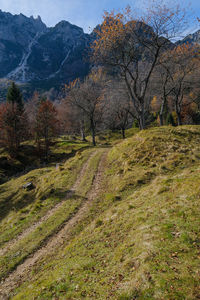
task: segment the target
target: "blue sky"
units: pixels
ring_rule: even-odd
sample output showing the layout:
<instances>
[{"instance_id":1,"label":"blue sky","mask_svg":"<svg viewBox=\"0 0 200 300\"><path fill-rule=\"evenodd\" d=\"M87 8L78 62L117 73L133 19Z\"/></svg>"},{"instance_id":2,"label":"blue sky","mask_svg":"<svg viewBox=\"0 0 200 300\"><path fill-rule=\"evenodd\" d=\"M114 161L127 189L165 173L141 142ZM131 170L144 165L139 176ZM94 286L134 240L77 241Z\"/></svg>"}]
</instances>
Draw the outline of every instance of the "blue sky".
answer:
<instances>
[{"instance_id":1,"label":"blue sky","mask_svg":"<svg viewBox=\"0 0 200 300\"><path fill-rule=\"evenodd\" d=\"M45 23L49 26L53 26L57 23L62 20L66 20L83 28L85 32L89 32L91 28L95 27L99 23L101 22L104 10L112 10L113 8L117 10L125 7L129 4L141 10L143 6L142 4L143 0L76 0L0 0L0 9L4 11L10 12L16 14L22 13L28 16L35 16L40 15ZM191 15L200 17L200 0L177 0L183 5L185 3L189 4L190 9L192 10ZM198 29L196 25L192 21L187 29L194 30Z\"/></svg>"}]
</instances>

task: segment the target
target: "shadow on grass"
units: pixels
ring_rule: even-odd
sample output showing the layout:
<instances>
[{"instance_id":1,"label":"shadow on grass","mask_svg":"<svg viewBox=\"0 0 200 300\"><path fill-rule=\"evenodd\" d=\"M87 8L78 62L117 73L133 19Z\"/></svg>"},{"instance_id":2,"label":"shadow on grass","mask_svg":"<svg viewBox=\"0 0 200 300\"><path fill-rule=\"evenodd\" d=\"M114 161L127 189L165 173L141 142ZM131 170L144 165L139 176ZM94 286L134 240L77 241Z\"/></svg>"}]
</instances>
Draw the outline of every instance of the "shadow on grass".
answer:
<instances>
[{"instance_id":1,"label":"shadow on grass","mask_svg":"<svg viewBox=\"0 0 200 300\"><path fill-rule=\"evenodd\" d=\"M18 201L15 200L18 195L19 195L19 191L15 192L8 196L10 197L5 197L5 199L4 200L0 202L0 221L1 221L8 215L11 210L17 211L23 209L34 201L35 197L34 195L29 193L25 194L21 197L20 196L20 200Z\"/></svg>"},{"instance_id":2,"label":"shadow on grass","mask_svg":"<svg viewBox=\"0 0 200 300\"><path fill-rule=\"evenodd\" d=\"M5 183L11 179L11 178L15 178L24 175L33 170L41 168L46 168L49 164L62 162L67 160L75 156L79 152L80 152L93 147L89 145L81 147L78 149L71 149L70 152L64 151L61 153L50 153L48 161L38 156L37 151L35 147L30 145L22 145L18 153L14 159L10 159L6 156L0 157L0 185Z\"/></svg>"}]
</instances>

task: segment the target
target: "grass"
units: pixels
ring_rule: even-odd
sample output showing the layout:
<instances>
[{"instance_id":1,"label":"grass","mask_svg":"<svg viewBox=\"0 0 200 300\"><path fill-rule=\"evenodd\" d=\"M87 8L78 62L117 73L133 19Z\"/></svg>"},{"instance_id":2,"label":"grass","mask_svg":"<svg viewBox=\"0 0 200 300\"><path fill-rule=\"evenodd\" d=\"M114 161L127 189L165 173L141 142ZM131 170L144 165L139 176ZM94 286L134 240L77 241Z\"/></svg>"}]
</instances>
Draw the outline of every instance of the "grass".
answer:
<instances>
[{"instance_id":1,"label":"grass","mask_svg":"<svg viewBox=\"0 0 200 300\"><path fill-rule=\"evenodd\" d=\"M36 147L33 141L27 141L22 144L15 158L11 158L9 154L6 149L0 148L0 183L4 183L9 180L13 176L20 176L20 173L27 173L28 171L42 167L44 163L43 163L42 159L38 156ZM77 151L79 151L89 146L89 143L85 143L78 140L76 141L71 140L64 136L59 138L58 138L51 143L50 150L49 164L57 162L61 162L75 155Z\"/></svg>"},{"instance_id":2,"label":"grass","mask_svg":"<svg viewBox=\"0 0 200 300\"><path fill-rule=\"evenodd\" d=\"M94 200L93 205L85 216L84 220L74 228L71 240L51 254L45 256L40 263L33 267L28 279L18 288L14 292L12 299L112 299L116 300L151 299L187 299L198 299L200 295L199 286L199 235L200 215L199 210L200 188L200 128L196 126L184 126L179 128L166 127L160 128L154 128L140 132L134 136L114 146L109 153L104 178L98 197ZM91 181L87 175L83 180L80 190L85 194L84 189ZM96 157L90 164L91 175L96 167L98 158Z\"/></svg>"},{"instance_id":3,"label":"grass","mask_svg":"<svg viewBox=\"0 0 200 300\"><path fill-rule=\"evenodd\" d=\"M92 185L95 175L95 174L97 170L100 159L102 155L103 149L97 152L97 153L91 160L89 164L89 166L85 173L83 178L79 186L77 191L82 197L86 197L86 196Z\"/></svg>"},{"instance_id":4,"label":"grass","mask_svg":"<svg viewBox=\"0 0 200 300\"><path fill-rule=\"evenodd\" d=\"M0 186L0 204L1 212L0 235L0 243L1 247L7 242L12 239L46 214L46 212L52 208L64 198L67 192L73 184L83 164L88 158L92 150L86 150L83 155L79 153L73 158L61 165L61 170L56 171L56 167L48 167L32 171L25 175L10 181ZM37 187L31 191L27 191L23 189L23 184L30 181Z\"/></svg>"},{"instance_id":5,"label":"grass","mask_svg":"<svg viewBox=\"0 0 200 300\"><path fill-rule=\"evenodd\" d=\"M0 278L4 277L11 271L16 268L16 266L23 262L27 257L41 247L47 239L57 232L64 222L66 222L76 211L80 206L83 200L79 197L75 197L66 200L62 207L56 211L54 215L50 217L38 227L34 231L27 235L23 239L16 243L12 249L7 251L5 255L0 258Z\"/></svg>"},{"instance_id":6,"label":"grass","mask_svg":"<svg viewBox=\"0 0 200 300\"><path fill-rule=\"evenodd\" d=\"M120 131L121 130L117 130L111 131L113 130L106 130L108 131L101 132L96 136L96 140L98 144L103 145L114 145L118 143L122 140L122 135ZM138 133L139 129L137 128L130 128L125 131L126 135L126 138L128 138ZM87 139L91 144L92 142L92 140L91 136L88 136Z\"/></svg>"},{"instance_id":7,"label":"grass","mask_svg":"<svg viewBox=\"0 0 200 300\"><path fill-rule=\"evenodd\" d=\"M15 243L14 247L7 251L5 255L0 258L0 278L4 277L18 265L24 261L24 259L41 247L48 238L58 231L61 226L68 220L71 218L74 213L78 210L80 206L85 200L87 194L91 187L98 165L100 159L102 154L102 150L97 150L96 154L91 159L89 166L89 172L87 169L81 181L79 188L74 196L70 196L68 199L66 198L62 206L51 216L38 227L32 231L22 239L16 243ZM57 195L57 201L61 200L64 196L62 192L55 191L55 186L59 185L61 184L60 180L63 180L66 175L68 175L67 178L73 174L66 174L66 171L67 170L63 170L59 176L55 176L57 175L55 171L49 174L45 178L45 182L40 176L40 184L44 190L44 182L46 186L45 189L45 193L48 199L48 191L49 187L47 183L52 182L52 176L55 185L52 193ZM82 158L83 162L93 150L87 151L81 156L80 154L71 161L71 163L66 163L67 169L73 171L74 175L72 176L77 175L74 167L78 167ZM45 207L40 202L36 200L37 216L39 216L38 210L40 209L40 213L42 213L42 207ZM63 181L63 189L66 194L66 187ZM77 166L72 163L72 161L76 161ZM12 236L8 230L9 234L9 239ZM53 201L52 196L48 200ZM30 217L29 221L25 222L30 224ZM4 226L4 236L6 231ZM81 168L77 168L77 172L78 170ZM15 217L15 223L16 221L16 215ZM20 222L17 223L20 225ZM16 236L16 230L15 233Z\"/></svg>"}]
</instances>

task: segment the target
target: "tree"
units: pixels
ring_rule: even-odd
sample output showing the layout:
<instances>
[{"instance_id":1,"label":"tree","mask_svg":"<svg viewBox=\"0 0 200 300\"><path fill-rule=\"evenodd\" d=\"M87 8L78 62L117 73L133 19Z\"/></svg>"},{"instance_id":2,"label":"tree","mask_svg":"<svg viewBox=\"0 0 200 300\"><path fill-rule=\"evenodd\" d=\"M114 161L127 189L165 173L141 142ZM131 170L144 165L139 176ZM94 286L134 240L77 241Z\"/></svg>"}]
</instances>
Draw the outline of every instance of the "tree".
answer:
<instances>
[{"instance_id":1,"label":"tree","mask_svg":"<svg viewBox=\"0 0 200 300\"><path fill-rule=\"evenodd\" d=\"M165 59L162 64L164 70L164 74L166 81L163 87L163 93L166 98L169 94L172 98L173 104L177 115L177 119L178 125L182 125L182 120L181 116L184 103L184 99L186 95L189 95L194 86L192 78L192 75L199 66L199 58L197 54L197 48L188 44L184 45L178 45L178 46L171 50L166 51L164 55Z\"/></svg>"},{"instance_id":2,"label":"tree","mask_svg":"<svg viewBox=\"0 0 200 300\"><path fill-rule=\"evenodd\" d=\"M15 104L6 103L2 103L0 106L0 141L3 146L8 148L10 155L14 157L19 149L20 143L27 135L27 121L26 114L20 110L18 106L14 103Z\"/></svg>"},{"instance_id":3,"label":"tree","mask_svg":"<svg viewBox=\"0 0 200 300\"><path fill-rule=\"evenodd\" d=\"M84 119L86 118L90 124L90 128L91 132L93 145L96 146L96 133L97 125L101 122L104 111L105 105L104 96L103 98L104 79L101 70L93 71L90 75L86 77L84 81L82 82L78 79L72 82L67 88L68 94L66 100L71 103L71 105L79 109L82 113L84 117L80 117L80 124L83 126Z\"/></svg>"},{"instance_id":4,"label":"tree","mask_svg":"<svg viewBox=\"0 0 200 300\"><path fill-rule=\"evenodd\" d=\"M11 85L8 90L7 95L7 102L12 104L12 105L16 104L20 110L18 111L23 110L24 105L23 104L23 97L20 91L20 90L14 82L12 82Z\"/></svg>"},{"instance_id":5,"label":"tree","mask_svg":"<svg viewBox=\"0 0 200 300\"><path fill-rule=\"evenodd\" d=\"M43 143L44 145L44 155L47 160L49 155L49 148L51 140L58 132L59 128L59 124L57 116L57 111L54 104L49 100L45 98L41 98L40 94L37 92L35 92L32 98L25 105L25 109L28 117L29 123L30 134L35 140L37 147L39 155L42 156L43 150Z\"/></svg>"},{"instance_id":6,"label":"tree","mask_svg":"<svg viewBox=\"0 0 200 300\"><path fill-rule=\"evenodd\" d=\"M20 146L21 141L24 139L27 133L27 119L24 110L23 98L21 93L19 89L13 81L8 90L7 95L7 103L2 104L0 110L1 110L0 115L0 119L1 137L1 141L4 146L8 147L9 152L13 157L17 152Z\"/></svg>"},{"instance_id":7,"label":"tree","mask_svg":"<svg viewBox=\"0 0 200 300\"><path fill-rule=\"evenodd\" d=\"M157 81L156 82L158 86L159 92L158 91L159 96L158 96L160 101L159 114L160 127L164 125L164 117L167 117L169 111L168 104L168 99L173 89L170 84L170 74L168 69L167 68L163 68L163 66L159 66L156 71L158 71L159 80Z\"/></svg>"},{"instance_id":8,"label":"tree","mask_svg":"<svg viewBox=\"0 0 200 300\"><path fill-rule=\"evenodd\" d=\"M150 99L148 93L149 89L149 85L153 72L159 63L159 59L161 55L171 44L168 40L175 37L179 32L184 16L179 7L168 8L162 1L153 2L146 17L140 19L131 15L131 9L128 7L124 13L105 13L104 17L104 21L100 28L96 32L97 37L93 47L93 57L94 61L102 63L107 66L116 67L120 75L124 80L126 84L130 99L134 105L135 115L139 123L141 129L145 129L145 117L149 110Z\"/></svg>"},{"instance_id":9,"label":"tree","mask_svg":"<svg viewBox=\"0 0 200 300\"><path fill-rule=\"evenodd\" d=\"M107 102L108 107L105 119L105 121L108 125L109 128L114 129L120 129L122 134L122 138L125 139L125 131L133 122L133 118L131 112L132 106L126 89L123 82L116 80L110 80L108 83L106 94Z\"/></svg>"},{"instance_id":10,"label":"tree","mask_svg":"<svg viewBox=\"0 0 200 300\"><path fill-rule=\"evenodd\" d=\"M81 137L82 141L86 141L85 127L86 123L85 116L83 115L82 110L75 106L69 101L68 100L67 102L65 98L60 101L58 101L54 102L56 109L58 113L58 117L60 126L60 130L61 134L72 134L74 135L81 134Z\"/></svg>"},{"instance_id":11,"label":"tree","mask_svg":"<svg viewBox=\"0 0 200 300\"><path fill-rule=\"evenodd\" d=\"M44 139L45 159L49 160L48 159L49 153L49 149L51 138L56 134L58 126L57 112L52 102L46 99L40 99L38 103L38 106L36 111L36 115L34 127L36 138L36 140L38 144L38 148L40 148L40 145L41 139Z\"/></svg>"}]
</instances>

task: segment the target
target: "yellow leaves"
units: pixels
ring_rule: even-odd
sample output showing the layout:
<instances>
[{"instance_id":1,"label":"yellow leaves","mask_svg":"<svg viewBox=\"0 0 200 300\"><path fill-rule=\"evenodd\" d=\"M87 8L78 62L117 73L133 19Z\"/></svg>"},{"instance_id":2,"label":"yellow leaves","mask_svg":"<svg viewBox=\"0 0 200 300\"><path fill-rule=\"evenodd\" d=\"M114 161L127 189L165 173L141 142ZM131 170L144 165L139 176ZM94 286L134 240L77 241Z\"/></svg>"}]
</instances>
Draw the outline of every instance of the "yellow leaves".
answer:
<instances>
[{"instance_id":1,"label":"yellow leaves","mask_svg":"<svg viewBox=\"0 0 200 300\"><path fill-rule=\"evenodd\" d=\"M92 71L89 76L89 80L90 78L93 82L97 83L99 81L104 80L105 76L105 73L104 73L102 68L98 68L98 70Z\"/></svg>"},{"instance_id":2,"label":"yellow leaves","mask_svg":"<svg viewBox=\"0 0 200 300\"><path fill-rule=\"evenodd\" d=\"M157 96L154 96L151 102L151 107L153 112L157 112L158 111L160 106Z\"/></svg>"},{"instance_id":3,"label":"yellow leaves","mask_svg":"<svg viewBox=\"0 0 200 300\"><path fill-rule=\"evenodd\" d=\"M96 30L97 38L92 47L94 52L94 58L98 58L99 56L100 55L108 53L111 50L115 51L113 50L119 49L123 47L124 40L126 39L128 30L130 30L130 25L126 21L128 18L128 14L129 16L131 11L130 7L127 7L124 13L119 13L115 14L113 10L111 13L106 12L105 11L103 24L102 24L100 29Z\"/></svg>"},{"instance_id":4,"label":"yellow leaves","mask_svg":"<svg viewBox=\"0 0 200 300\"><path fill-rule=\"evenodd\" d=\"M193 102L193 103L190 104L190 107L192 111L197 111L198 109L198 105L197 104Z\"/></svg>"},{"instance_id":5,"label":"yellow leaves","mask_svg":"<svg viewBox=\"0 0 200 300\"><path fill-rule=\"evenodd\" d=\"M69 83L70 84L65 84L64 89L66 91L72 90L80 85L80 79L75 79L75 80Z\"/></svg>"}]
</instances>

